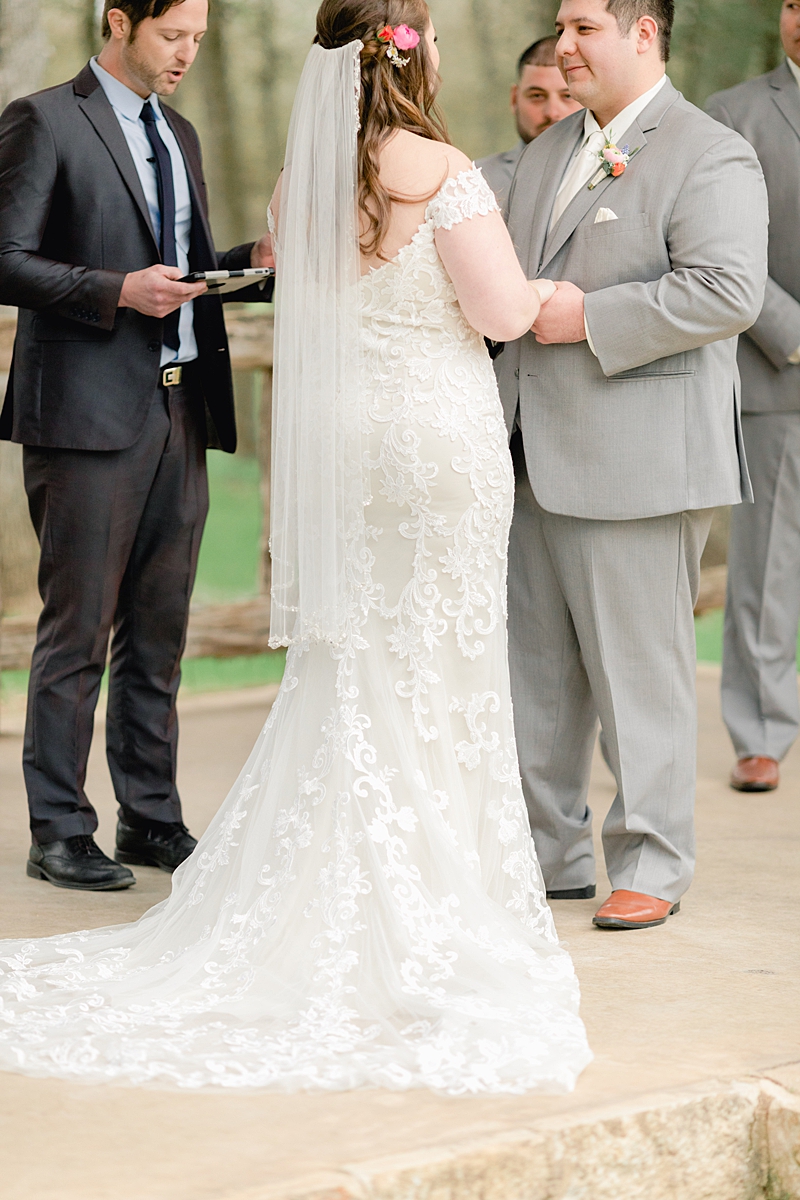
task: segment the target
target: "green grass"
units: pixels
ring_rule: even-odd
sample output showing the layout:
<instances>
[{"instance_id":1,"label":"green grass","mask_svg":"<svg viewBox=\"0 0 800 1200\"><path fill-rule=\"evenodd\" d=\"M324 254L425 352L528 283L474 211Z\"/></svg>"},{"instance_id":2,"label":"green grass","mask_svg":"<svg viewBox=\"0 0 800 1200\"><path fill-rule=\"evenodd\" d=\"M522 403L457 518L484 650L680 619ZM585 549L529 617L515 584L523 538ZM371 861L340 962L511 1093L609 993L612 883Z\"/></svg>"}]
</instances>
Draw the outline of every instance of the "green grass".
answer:
<instances>
[{"instance_id":1,"label":"green grass","mask_svg":"<svg viewBox=\"0 0 800 1200\"><path fill-rule=\"evenodd\" d=\"M723 609L714 609L696 618L695 623L697 654L698 660L702 662L721 663L722 659L723 616Z\"/></svg>"},{"instance_id":2,"label":"green grass","mask_svg":"<svg viewBox=\"0 0 800 1200\"><path fill-rule=\"evenodd\" d=\"M202 604L231 602L257 595L260 568L261 510L258 463L256 459L213 452L208 455L210 509L200 554L194 600ZM197 659L184 661L182 687L184 694L257 686L281 681L285 659L283 651L252 656L227 659ZM722 655L723 611L714 610L696 619L697 654L700 661L720 663ZM2 692L4 698L25 693L29 673L24 671L2 672Z\"/></svg>"},{"instance_id":3,"label":"green grass","mask_svg":"<svg viewBox=\"0 0 800 1200\"><path fill-rule=\"evenodd\" d=\"M208 456L210 507L199 558L197 578L193 599L200 604L225 603L254 596L258 593L260 544L262 520L258 461L252 458L234 456L212 451Z\"/></svg>"},{"instance_id":4,"label":"green grass","mask_svg":"<svg viewBox=\"0 0 800 1200\"><path fill-rule=\"evenodd\" d=\"M183 660L182 669L182 692L195 693L233 689L277 683L282 679L285 663L285 651L278 651L258 655L225 659L204 658Z\"/></svg>"}]
</instances>

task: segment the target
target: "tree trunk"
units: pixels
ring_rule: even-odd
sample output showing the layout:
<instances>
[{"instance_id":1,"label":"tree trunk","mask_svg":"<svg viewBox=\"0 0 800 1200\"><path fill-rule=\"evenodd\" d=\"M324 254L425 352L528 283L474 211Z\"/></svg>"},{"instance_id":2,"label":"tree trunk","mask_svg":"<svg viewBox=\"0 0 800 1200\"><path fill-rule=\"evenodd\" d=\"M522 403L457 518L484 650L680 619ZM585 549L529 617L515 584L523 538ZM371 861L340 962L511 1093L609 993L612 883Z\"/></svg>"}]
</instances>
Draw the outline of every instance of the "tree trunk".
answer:
<instances>
[{"instance_id":1,"label":"tree trunk","mask_svg":"<svg viewBox=\"0 0 800 1200\"><path fill-rule=\"evenodd\" d=\"M100 34L103 5L102 0L81 0L83 10L81 19L84 54L87 60L98 53L102 45L102 39Z\"/></svg>"},{"instance_id":2,"label":"tree trunk","mask_svg":"<svg viewBox=\"0 0 800 1200\"><path fill-rule=\"evenodd\" d=\"M210 162L215 190L224 200L225 228L221 239L224 245L237 244L245 240L247 235L247 218L246 207L247 181L245 175L225 38L225 29L228 12L228 0L214 0L209 9L208 26L198 64L203 77L211 146Z\"/></svg>"},{"instance_id":3,"label":"tree trunk","mask_svg":"<svg viewBox=\"0 0 800 1200\"><path fill-rule=\"evenodd\" d=\"M261 0L258 10L258 34L261 51L259 78L262 118L264 131L267 195L270 196L283 164L284 136L278 102L280 59L277 46L275 0Z\"/></svg>"},{"instance_id":4,"label":"tree trunk","mask_svg":"<svg viewBox=\"0 0 800 1200\"><path fill-rule=\"evenodd\" d=\"M49 49L41 25L38 0L0 0L0 107L5 107L11 100L34 91L39 87Z\"/></svg>"},{"instance_id":5,"label":"tree trunk","mask_svg":"<svg viewBox=\"0 0 800 1200\"><path fill-rule=\"evenodd\" d=\"M0 443L0 604L0 611L29 611L37 606L36 583L38 545L30 522L22 479L21 447L7 443ZM32 92L41 84L48 48L41 25L38 0L0 0L0 108L19 96ZM0 311L0 397L5 391L15 317L13 308Z\"/></svg>"}]
</instances>

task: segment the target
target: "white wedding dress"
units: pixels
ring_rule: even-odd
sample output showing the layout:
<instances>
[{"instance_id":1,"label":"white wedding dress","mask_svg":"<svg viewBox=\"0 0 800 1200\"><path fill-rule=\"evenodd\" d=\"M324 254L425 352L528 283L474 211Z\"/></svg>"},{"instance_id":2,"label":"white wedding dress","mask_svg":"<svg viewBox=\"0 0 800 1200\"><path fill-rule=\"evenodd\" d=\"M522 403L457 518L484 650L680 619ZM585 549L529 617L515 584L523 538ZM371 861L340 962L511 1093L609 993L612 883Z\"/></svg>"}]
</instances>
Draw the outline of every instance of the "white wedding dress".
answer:
<instances>
[{"instance_id":1,"label":"white wedding dress","mask_svg":"<svg viewBox=\"0 0 800 1200\"><path fill-rule=\"evenodd\" d=\"M427 1087L448 1095L568 1090L591 1057L578 1011L579 992L571 960L557 938L531 841L517 767L508 673L505 613L506 551L513 498L512 468L493 370L482 339L465 321L436 248L434 232L497 207L479 171L469 171L443 185L415 238L392 261L361 280L362 419L369 460L366 554L350 577L350 635L338 650L324 644L290 648L281 691L242 774L193 855L176 873L171 896L133 924L0 946L0 1066L32 1075L201 1088L276 1090Z\"/></svg>"}]
</instances>

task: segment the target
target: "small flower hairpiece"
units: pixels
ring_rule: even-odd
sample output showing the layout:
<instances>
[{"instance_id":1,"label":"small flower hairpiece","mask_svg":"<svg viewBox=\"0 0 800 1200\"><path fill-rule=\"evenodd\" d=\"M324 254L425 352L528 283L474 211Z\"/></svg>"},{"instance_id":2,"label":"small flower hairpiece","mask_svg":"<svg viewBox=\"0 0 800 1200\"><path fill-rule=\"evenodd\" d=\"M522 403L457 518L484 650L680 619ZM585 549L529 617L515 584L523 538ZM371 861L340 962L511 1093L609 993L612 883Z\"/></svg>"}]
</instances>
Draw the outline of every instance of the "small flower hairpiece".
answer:
<instances>
[{"instance_id":1,"label":"small flower hairpiece","mask_svg":"<svg viewBox=\"0 0 800 1200\"><path fill-rule=\"evenodd\" d=\"M404 23L394 28L387 24L377 34L377 39L381 42L387 44L387 56L396 68L401 68L406 66L410 60L401 56L400 51L407 51L416 48L420 41L420 34Z\"/></svg>"}]
</instances>

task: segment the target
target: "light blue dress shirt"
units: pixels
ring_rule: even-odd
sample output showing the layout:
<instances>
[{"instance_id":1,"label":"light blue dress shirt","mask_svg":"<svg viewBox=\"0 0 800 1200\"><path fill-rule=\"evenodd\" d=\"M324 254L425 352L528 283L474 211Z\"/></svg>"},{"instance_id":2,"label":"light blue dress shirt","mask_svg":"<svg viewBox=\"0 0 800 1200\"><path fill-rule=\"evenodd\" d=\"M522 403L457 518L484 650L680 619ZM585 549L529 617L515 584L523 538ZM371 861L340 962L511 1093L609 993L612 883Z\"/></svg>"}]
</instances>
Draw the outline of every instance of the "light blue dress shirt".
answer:
<instances>
[{"instance_id":1,"label":"light blue dress shirt","mask_svg":"<svg viewBox=\"0 0 800 1200\"><path fill-rule=\"evenodd\" d=\"M151 146L140 113L145 101L99 65L96 58L92 58L90 64L117 118L131 153L144 193L155 236L159 241L161 216L158 200L157 175ZM185 163L178 143L160 108L157 95L153 93L148 97L156 118L158 131L171 157L173 170L176 212L175 235L179 268L184 275L189 273L189 254L192 218L191 196ZM175 351L166 345L162 346L161 366L176 362L185 363L196 359L198 354L193 322L193 302L182 304L179 321L179 349Z\"/></svg>"}]
</instances>

